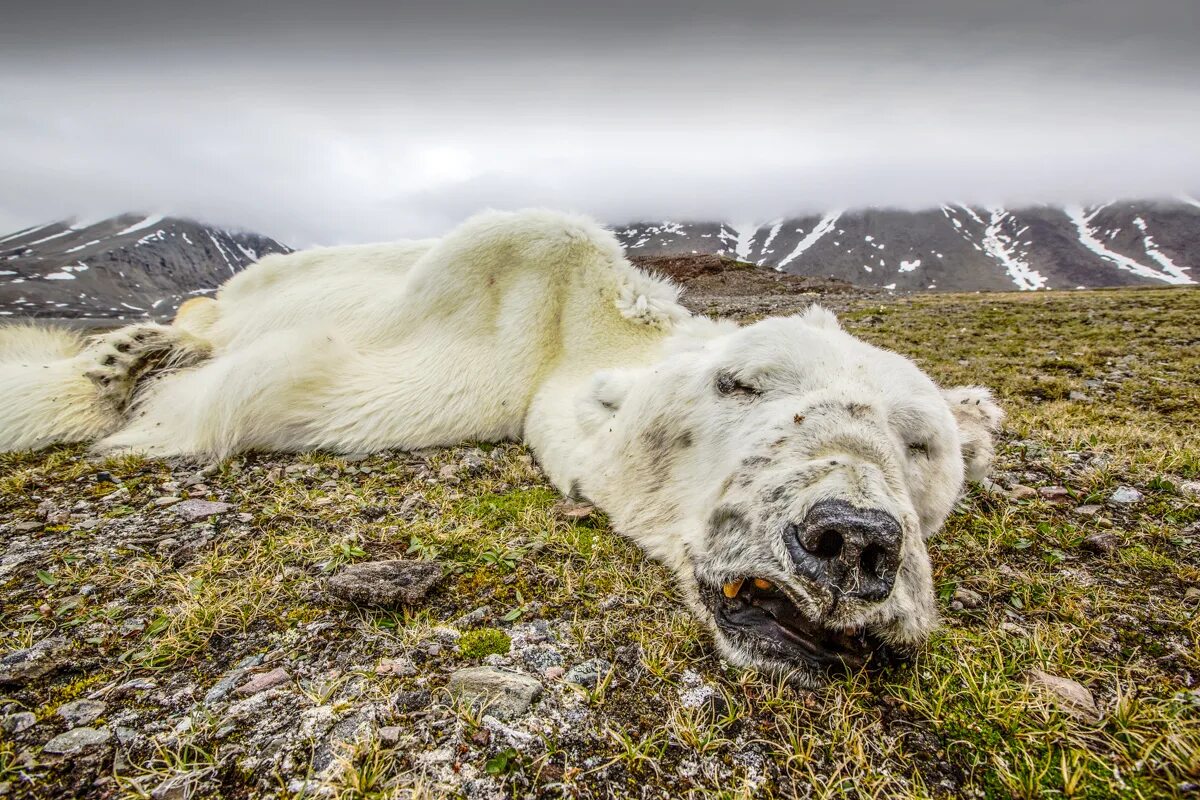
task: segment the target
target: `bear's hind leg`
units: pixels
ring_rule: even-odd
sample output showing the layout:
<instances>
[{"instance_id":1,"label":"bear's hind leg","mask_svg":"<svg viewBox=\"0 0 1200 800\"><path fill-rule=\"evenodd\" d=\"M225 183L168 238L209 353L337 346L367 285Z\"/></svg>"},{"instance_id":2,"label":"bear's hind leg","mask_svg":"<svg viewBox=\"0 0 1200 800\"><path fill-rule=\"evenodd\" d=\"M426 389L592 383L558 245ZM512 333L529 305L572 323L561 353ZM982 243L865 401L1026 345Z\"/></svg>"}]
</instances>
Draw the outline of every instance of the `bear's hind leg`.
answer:
<instances>
[{"instance_id":1,"label":"bear's hind leg","mask_svg":"<svg viewBox=\"0 0 1200 800\"><path fill-rule=\"evenodd\" d=\"M211 353L211 346L203 340L183 330L154 323L142 323L125 327L99 337L86 350L93 364L84 374L95 386L101 399L119 411L124 411L132 399L141 379L153 372L192 366L207 359Z\"/></svg>"}]
</instances>

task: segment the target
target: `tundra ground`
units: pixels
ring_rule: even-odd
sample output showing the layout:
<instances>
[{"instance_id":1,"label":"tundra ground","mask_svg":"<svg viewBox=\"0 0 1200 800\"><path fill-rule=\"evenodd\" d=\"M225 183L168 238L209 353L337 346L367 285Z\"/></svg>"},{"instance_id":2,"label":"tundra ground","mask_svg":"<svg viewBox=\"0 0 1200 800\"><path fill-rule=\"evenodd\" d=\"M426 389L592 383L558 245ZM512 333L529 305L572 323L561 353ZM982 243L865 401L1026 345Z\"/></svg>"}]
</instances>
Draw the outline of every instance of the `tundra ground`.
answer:
<instances>
[{"instance_id":1,"label":"tundra ground","mask_svg":"<svg viewBox=\"0 0 1200 800\"><path fill-rule=\"evenodd\" d=\"M365 456L245 456L216 465L126 458L92 462L79 447L0 456L0 657L0 723L0 797L675 797L1167 797L1193 793L1200 782L1200 330L1200 291L1124 290L1025 294L884 296L845 292L830 298L850 332L913 357L940 382L991 385L1009 413L991 482L971 488L932 547L944 625L913 662L877 676L853 675L815 692L721 663L703 630L674 598L668 575L610 530L601 514L561 505L524 448L511 444ZM353 564L396 558L437 560L446 574L421 603L390 610L353 606L328 594L328 577ZM483 664L536 677L542 694L510 720L457 700L445 689L450 673ZM793 292L742 305L746 316L801 306L812 297ZM705 296L695 306L737 312L741 298ZM187 500L227 503L189 521ZM41 662L10 656L43 642Z\"/></svg>"}]
</instances>

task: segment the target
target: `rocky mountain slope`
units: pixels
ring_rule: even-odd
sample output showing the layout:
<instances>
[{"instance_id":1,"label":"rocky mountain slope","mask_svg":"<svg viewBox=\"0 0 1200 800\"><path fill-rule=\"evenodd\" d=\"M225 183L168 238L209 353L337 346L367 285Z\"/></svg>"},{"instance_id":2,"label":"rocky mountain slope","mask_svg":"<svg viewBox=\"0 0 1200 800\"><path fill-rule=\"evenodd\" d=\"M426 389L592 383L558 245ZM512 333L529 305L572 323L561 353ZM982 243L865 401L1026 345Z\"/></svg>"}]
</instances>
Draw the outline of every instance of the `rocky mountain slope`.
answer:
<instances>
[{"instance_id":1,"label":"rocky mountain slope","mask_svg":"<svg viewBox=\"0 0 1200 800\"><path fill-rule=\"evenodd\" d=\"M637 222L616 229L631 256L709 254L728 256L788 273L840 279L856 285L902 290L997 290L1194 284L1200 276L1193 268L1200 260L1200 203L1189 198L1181 201L1126 201L1090 207L983 208L953 205L917 212L877 209L843 211L757 223L695 222Z\"/></svg>"},{"instance_id":2,"label":"rocky mountain slope","mask_svg":"<svg viewBox=\"0 0 1200 800\"><path fill-rule=\"evenodd\" d=\"M228 277L267 254L291 252L289 248L262 235L222 230L189 220L155 215L127 214L95 223L57 222L0 237L0 317L83 317L120 319L169 318L176 307L190 296L210 294Z\"/></svg>"}]
</instances>

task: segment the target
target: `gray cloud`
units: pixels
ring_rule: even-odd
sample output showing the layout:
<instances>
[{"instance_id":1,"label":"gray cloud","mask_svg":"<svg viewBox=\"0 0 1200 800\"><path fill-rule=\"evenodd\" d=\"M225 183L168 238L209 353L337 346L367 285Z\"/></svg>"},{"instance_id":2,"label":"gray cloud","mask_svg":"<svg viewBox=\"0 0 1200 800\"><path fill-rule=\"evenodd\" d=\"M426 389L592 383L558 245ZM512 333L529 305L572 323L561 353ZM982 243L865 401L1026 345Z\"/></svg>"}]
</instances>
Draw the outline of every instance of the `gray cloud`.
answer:
<instances>
[{"instance_id":1,"label":"gray cloud","mask_svg":"<svg viewBox=\"0 0 1200 800\"><path fill-rule=\"evenodd\" d=\"M159 209L257 229L299 245L437 233L478 208L544 204L586 211L611 221L667 217L764 219L793 212L869 204L917 207L943 201L1032 202L1166 194L1200 187L1197 12L1191 2L1004 2L847 2L828 8L703 2L646 4L452 3L339 7L297 4L194 4L165 11L160 3L25 9L0 30L0 228L9 229L64 215Z\"/></svg>"}]
</instances>

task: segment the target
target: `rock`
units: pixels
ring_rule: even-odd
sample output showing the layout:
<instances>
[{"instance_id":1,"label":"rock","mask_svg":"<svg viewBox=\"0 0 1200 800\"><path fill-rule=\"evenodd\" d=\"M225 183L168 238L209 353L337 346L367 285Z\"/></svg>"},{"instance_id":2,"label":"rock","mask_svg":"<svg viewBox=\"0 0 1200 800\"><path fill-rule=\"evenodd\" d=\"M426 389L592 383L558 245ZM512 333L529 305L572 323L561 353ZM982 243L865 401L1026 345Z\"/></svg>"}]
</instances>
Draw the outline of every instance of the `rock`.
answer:
<instances>
[{"instance_id":1,"label":"rock","mask_svg":"<svg viewBox=\"0 0 1200 800\"><path fill-rule=\"evenodd\" d=\"M376 666L375 671L377 675L408 676L416 674L417 670L416 666L411 659L404 657L400 657L392 659L384 659Z\"/></svg>"},{"instance_id":2,"label":"rock","mask_svg":"<svg viewBox=\"0 0 1200 800\"><path fill-rule=\"evenodd\" d=\"M1091 534L1084 538L1080 545L1081 549L1098 554L1105 555L1116 552L1120 544L1120 539L1116 534L1110 533L1100 532Z\"/></svg>"},{"instance_id":3,"label":"rock","mask_svg":"<svg viewBox=\"0 0 1200 800\"><path fill-rule=\"evenodd\" d=\"M165 507L180 503L181 498L173 496L162 496L153 499L152 504L157 507Z\"/></svg>"},{"instance_id":4,"label":"rock","mask_svg":"<svg viewBox=\"0 0 1200 800\"><path fill-rule=\"evenodd\" d=\"M438 478L447 483L454 484L460 483L460 480L457 475L457 471L455 465L445 465L438 471Z\"/></svg>"},{"instance_id":5,"label":"rock","mask_svg":"<svg viewBox=\"0 0 1200 800\"><path fill-rule=\"evenodd\" d=\"M89 699L81 699L67 703L60 707L57 714L74 727L89 725L102 715L106 708L106 704L102 701Z\"/></svg>"},{"instance_id":6,"label":"rock","mask_svg":"<svg viewBox=\"0 0 1200 800\"><path fill-rule=\"evenodd\" d=\"M228 503L195 499L191 499L178 503L173 507L175 512L188 521L194 522L203 520L211 516L225 514L234 507Z\"/></svg>"},{"instance_id":7,"label":"rock","mask_svg":"<svg viewBox=\"0 0 1200 800\"><path fill-rule=\"evenodd\" d=\"M1126 486L1122 486L1113 492L1109 499L1110 503L1121 505L1130 505L1140 502L1143 498L1143 494L1135 488Z\"/></svg>"},{"instance_id":8,"label":"rock","mask_svg":"<svg viewBox=\"0 0 1200 800\"><path fill-rule=\"evenodd\" d=\"M36 724L36 716L31 712L16 712L5 716L0 722L0 729L11 736L20 733Z\"/></svg>"},{"instance_id":9,"label":"rock","mask_svg":"<svg viewBox=\"0 0 1200 800\"><path fill-rule=\"evenodd\" d=\"M432 693L428 690L420 689L399 692L395 697L393 701L393 706L397 711L404 712L408 712L420 710L428 707L432 702Z\"/></svg>"},{"instance_id":10,"label":"rock","mask_svg":"<svg viewBox=\"0 0 1200 800\"><path fill-rule=\"evenodd\" d=\"M612 664L606 660L598 658L594 658L574 666L565 673L564 680L587 688L595 688L612 668Z\"/></svg>"},{"instance_id":11,"label":"rock","mask_svg":"<svg viewBox=\"0 0 1200 800\"><path fill-rule=\"evenodd\" d=\"M1200 497L1200 481L1184 481L1179 484L1177 488L1179 492L1182 496L1195 499Z\"/></svg>"},{"instance_id":12,"label":"rock","mask_svg":"<svg viewBox=\"0 0 1200 800\"><path fill-rule=\"evenodd\" d=\"M1190 587L1185 591L1184 598L1184 602L1190 605L1195 605L1200 604L1200 588L1196 587Z\"/></svg>"},{"instance_id":13,"label":"rock","mask_svg":"<svg viewBox=\"0 0 1200 800\"><path fill-rule=\"evenodd\" d=\"M1074 513L1086 517L1093 517L1101 511L1103 507L1099 505L1091 504L1078 506L1074 509Z\"/></svg>"},{"instance_id":14,"label":"rock","mask_svg":"<svg viewBox=\"0 0 1200 800\"><path fill-rule=\"evenodd\" d=\"M88 727L79 727L70 730L51 739L43 748L43 752L56 755L70 755L105 744L111 737L111 732L106 728L97 729Z\"/></svg>"},{"instance_id":15,"label":"rock","mask_svg":"<svg viewBox=\"0 0 1200 800\"><path fill-rule=\"evenodd\" d=\"M550 680L556 680L562 677L565 673L564 667L558 666L552 666L545 669L543 673L544 677Z\"/></svg>"},{"instance_id":16,"label":"rock","mask_svg":"<svg viewBox=\"0 0 1200 800\"><path fill-rule=\"evenodd\" d=\"M1101 714L1091 693L1083 686L1076 681L1047 673L1037 669L1031 669L1026 674L1026 681L1030 686L1051 696L1056 706L1074 718L1090 723L1099 722Z\"/></svg>"},{"instance_id":17,"label":"rock","mask_svg":"<svg viewBox=\"0 0 1200 800\"><path fill-rule=\"evenodd\" d=\"M972 609L980 607L984 601L983 596L973 590L960 586L955 589L952 600L957 601L964 609Z\"/></svg>"},{"instance_id":18,"label":"rock","mask_svg":"<svg viewBox=\"0 0 1200 800\"><path fill-rule=\"evenodd\" d=\"M41 677L59 669L65 665L67 653L70 648L68 641L62 637L49 637L26 649L17 651L0 658L0 685L11 684L22 684Z\"/></svg>"},{"instance_id":19,"label":"rock","mask_svg":"<svg viewBox=\"0 0 1200 800\"><path fill-rule=\"evenodd\" d=\"M422 600L442 575L440 563L433 561L401 560L389 560L349 565L328 580L328 590L335 597L361 605L388 607L400 604L413 604Z\"/></svg>"},{"instance_id":20,"label":"rock","mask_svg":"<svg viewBox=\"0 0 1200 800\"><path fill-rule=\"evenodd\" d=\"M150 792L151 800L183 800L202 795L201 786L213 775L213 768L202 768L186 772L177 772L168 776Z\"/></svg>"},{"instance_id":21,"label":"rock","mask_svg":"<svg viewBox=\"0 0 1200 800\"><path fill-rule=\"evenodd\" d=\"M536 679L516 672L486 666L458 670L450 676L448 687L452 695L471 704L483 705L487 713L504 720L511 720L525 713L542 693L542 686Z\"/></svg>"},{"instance_id":22,"label":"rock","mask_svg":"<svg viewBox=\"0 0 1200 800\"><path fill-rule=\"evenodd\" d=\"M1038 488L1038 495L1047 502L1056 505L1065 505L1071 503L1072 499L1070 492L1064 487L1060 486L1049 486Z\"/></svg>"},{"instance_id":23,"label":"rock","mask_svg":"<svg viewBox=\"0 0 1200 800\"><path fill-rule=\"evenodd\" d=\"M1091 398L1086 394L1077 390L1073 390L1069 392L1068 398L1070 401L1081 402L1089 402Z\"/></svg>"},{"instance_id":24,"label":"rock","mask_svg":"<svg viewBox=\"0 0 1200 800\"><path fill-rule=\"evenodd\" d=\"M250 696L290 681L291 677L283 667L278 667L268 672L257 674L236 689L235 693L244 696Z\"/></svg>"},{"instance_id":25,"label":"rock","mask_svg":"<svg viewBox=\"0 0 1200 800\"><path fill-rule=\"evenodd\" d=\"M1022 501L1032 499L1038 496L1038 491L1028 486L1017 484L1010 489L1009 494L1010 499L1016 501Z\"/></svg>"},{"instance_id":26,"label":"rock","mask_svg":"<svg viewBox=\"0 0 1200 800\"><path fill-rule=\"evenodd\" d=\"M385 726L378 729L378 737L381 742L385 744L392 745L396 744L399 740L401 735L401 728L398 726Z\"/></svg>"},{"instance_id":27,"label":"rock","mask_svg":"<svg viewBox=\"0 0 1200 800\"><path fill-rule=\"evenodd\" d=\"M594 513L595 507L589 503L579 502L568 499L556 503L552 508L552 511L561 518L573 521L576 521L588 518Z\"/></svg>"},{"instance_id":28,"label":"rock","mask_svg":"<svg viewBox=\"0 0 1200 800\"><path fill-rule=\"evenodd\" d=\"M11 526L11 530L17 533L28 533L40 530L45 526L41 521L23 521L21 522L15 523Z\"/></svg>"},{"instance_id":29,"label":"rock","mask_svg":"<svg viewBox=\"0 0 1200 800\"><path fill-rule=\"evenodd\" d=\"M257 655L242 659L237 665L223 676L206 694L204 700L205 705L210 707L225 699L248 671L262 662L262 655Z\"/></svg>"}]
</instances>

